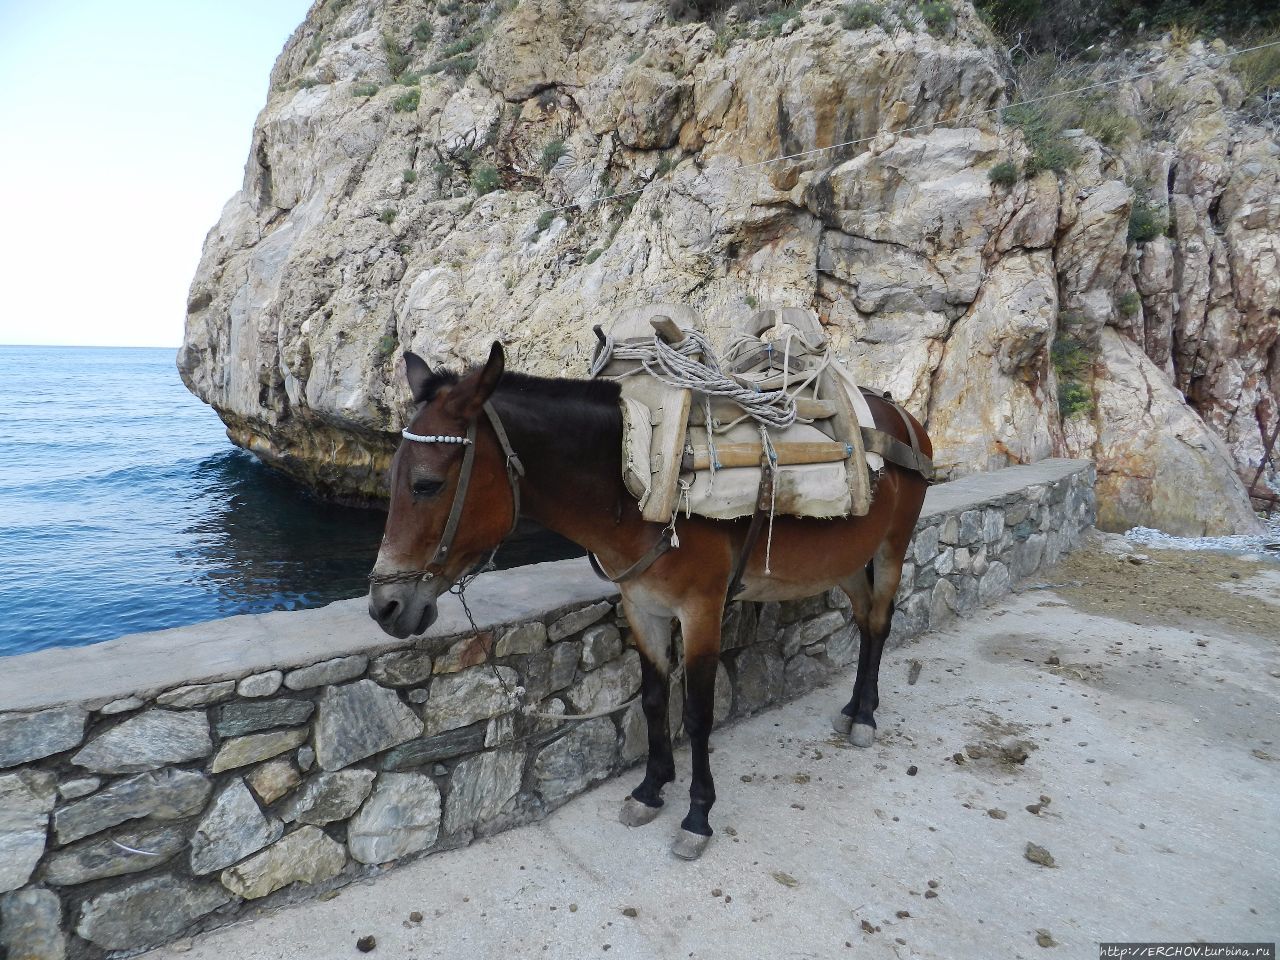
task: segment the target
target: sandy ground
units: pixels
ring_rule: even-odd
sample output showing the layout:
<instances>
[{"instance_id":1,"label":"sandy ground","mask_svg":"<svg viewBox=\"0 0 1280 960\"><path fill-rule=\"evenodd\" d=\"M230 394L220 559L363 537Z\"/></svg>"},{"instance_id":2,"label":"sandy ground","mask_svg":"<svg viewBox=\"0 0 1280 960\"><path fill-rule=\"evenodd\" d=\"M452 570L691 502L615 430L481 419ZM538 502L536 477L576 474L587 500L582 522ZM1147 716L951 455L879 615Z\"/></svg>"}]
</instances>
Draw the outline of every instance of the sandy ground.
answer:
<instances>
[{"instance_id":1,"label":"sandy ground","mask_svg":"<svg viewBox=\"0 0 1280 960\"><path fill-rule=\"evenodd\" d=\"M618 803L640 774L632 771L576 799L544 822L417 862L345 889L331 900L305 903L151 953L152 960L247 960L355 958L357 937L375 936L374 958L933 958L955 960L1031 957L1096 958L1098 941L1275 940L1280 933L1280 696L1280 567L1248 560L1147 550L1141 564L1094 549L1080 552L998 607L887 654L882 674L881 739L869 751L852 748L829 733L828 716L846 697L853 673L798 701L717 732L713 740L719 799L712 818L719 834L699 863L677 862L668 851L687 789L687 750L677 754L682 779L668 789L668 807L654 824L630 831L614 820ZM1052 867L1027 859L1029 842L1049 852Z\"/></svg>"}]
</instances>

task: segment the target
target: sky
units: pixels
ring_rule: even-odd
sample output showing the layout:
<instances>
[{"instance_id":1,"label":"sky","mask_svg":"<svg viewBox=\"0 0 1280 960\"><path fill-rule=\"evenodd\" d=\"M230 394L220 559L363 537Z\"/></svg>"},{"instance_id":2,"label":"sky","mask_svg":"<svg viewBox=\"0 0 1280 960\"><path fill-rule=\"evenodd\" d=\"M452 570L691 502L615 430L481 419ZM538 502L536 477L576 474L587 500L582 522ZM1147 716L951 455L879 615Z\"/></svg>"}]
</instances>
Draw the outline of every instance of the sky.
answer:
<instances>
[{"instance_id":1,"label":"sky","mask_svg":"<svg viewBox=\"0 0 1280 960\"><path fill-rule=\"evenodd\" d=\"M267 99L270 69L289 35L305 16L310 0L0 0L0 301L0 344L175 346L181 344L186 298L205 236L242 180L254 121Z\"/></svg>"}]
</instances>

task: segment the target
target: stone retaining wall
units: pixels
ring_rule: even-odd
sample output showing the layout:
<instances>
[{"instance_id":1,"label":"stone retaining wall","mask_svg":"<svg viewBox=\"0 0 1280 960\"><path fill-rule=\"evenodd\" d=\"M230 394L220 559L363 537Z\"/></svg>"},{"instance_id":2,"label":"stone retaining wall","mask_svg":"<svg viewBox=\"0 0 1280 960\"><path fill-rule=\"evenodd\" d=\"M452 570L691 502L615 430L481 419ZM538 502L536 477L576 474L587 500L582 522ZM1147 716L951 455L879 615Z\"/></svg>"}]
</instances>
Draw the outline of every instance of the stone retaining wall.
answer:
<instances>
[{"instance_id":1,"label":"stone retaining wall","mask_svg":"<svg viewBox=\"0 0 1280 960\"><path fill-rule=\"evenodd\" d=\"M7 659L0 683L0 885L0 946L11 960L49 960L137 950L225 922L252 905L314 896L392 863L445 849L535 819L642 757L646 747L640 706L575 725L530 720L514 708L518 691L546 712L586 712L628 700L639 688L639 655L628 645L613 586L594 580L581 560L488 574L469 593L482 633L472 633L456 609L445 609L433 633L458 639L438 658L379 634L356 600L309 612L239 618L128 638L78 650L53 650ZM1094 520L1093 467L1088 462L1058 460L971 477L932 488L905 572L892 639L899 641L1006 594L1015 581L1056 560ZM728 615L714 708L717 721L748 714L806 691L856 658L857 637L847 622L848 600L839 592L788 604L735 604ZM672 697L673 729L680 728L680 697Z\"/></svg>"}]
</instances>

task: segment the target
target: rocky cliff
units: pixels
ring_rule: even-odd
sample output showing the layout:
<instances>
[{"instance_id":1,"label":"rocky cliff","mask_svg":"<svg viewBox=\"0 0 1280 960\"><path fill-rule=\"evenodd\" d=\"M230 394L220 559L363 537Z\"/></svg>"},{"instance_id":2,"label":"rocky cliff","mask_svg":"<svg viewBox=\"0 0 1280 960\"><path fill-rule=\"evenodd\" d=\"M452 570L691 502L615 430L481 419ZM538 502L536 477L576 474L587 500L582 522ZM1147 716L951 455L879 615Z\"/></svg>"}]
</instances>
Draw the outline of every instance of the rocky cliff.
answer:
<instances>
[{"instance_id":1,"label":"rocky cliff","mask_svg":"<svg viewBox=\"0 0 1280 960\"><path fill-rule=\"evenodd\" d=\"M952 475L1060 455L1096 458L1100 523L1113 529L1141 523L1188 535L1242 531L1256 524L1239 476L1257 467L1280 387L1280 151L1274 130L1248 122L1224 45L1165 41L1114 54L1077 72L1076 85L1118 80L1063 113L1059 99L1002 110L1015 96L1007 53L967 4L795 3L752 18L734 7L709 23L673 20L665 3L593 0L321 0L288 42L272 73L270 99L257 121L244 184L209 235L191 293L179 366L187 386L219 411L234 441L331 495L376 498L406 401L396 363L404 348L442 364L476 360L500 337L517 368L549 375L584 375L593 339L591 328L625 305L659 299L691 303L721 338L758 304L816 308L843 355L866 383L889 389L928 424L942 469Z\"/></svg>"}]
</instances>

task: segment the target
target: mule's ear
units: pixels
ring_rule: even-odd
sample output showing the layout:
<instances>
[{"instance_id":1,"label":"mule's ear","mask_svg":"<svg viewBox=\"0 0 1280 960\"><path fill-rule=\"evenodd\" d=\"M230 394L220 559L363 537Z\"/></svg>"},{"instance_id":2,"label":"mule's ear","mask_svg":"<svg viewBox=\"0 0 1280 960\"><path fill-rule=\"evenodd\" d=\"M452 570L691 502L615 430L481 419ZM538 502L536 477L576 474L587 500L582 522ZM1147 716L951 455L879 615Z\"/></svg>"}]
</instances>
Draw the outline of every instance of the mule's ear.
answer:
<instances>
[{"instance_id":1,"label":"mule's ear","mask_svg":"<svg viewBox=\"0 0 1280 960\"><path fill-rule=\"evenodd\" d=\"M421 403L426 399L430 380L432 375L429 367L423 359L411 352L405 352L404 357L406 375L415 403Z\"/></svg>"},{"instance_id":2,"label":"mule's ear","mask_svg":"<svg viewBox=\"0 0 1280 960\"><path fill-rule=\"evenodd\" d=\"M484 366L468 376L450 393L445 405L450 413L465 420L471 419L479 415L485 403L489 400L497 386L505 370L505 353L500 342L496 341L492 345L490 355Z\"/></svg>"}]
</instances>

